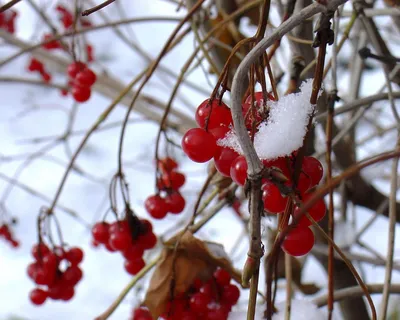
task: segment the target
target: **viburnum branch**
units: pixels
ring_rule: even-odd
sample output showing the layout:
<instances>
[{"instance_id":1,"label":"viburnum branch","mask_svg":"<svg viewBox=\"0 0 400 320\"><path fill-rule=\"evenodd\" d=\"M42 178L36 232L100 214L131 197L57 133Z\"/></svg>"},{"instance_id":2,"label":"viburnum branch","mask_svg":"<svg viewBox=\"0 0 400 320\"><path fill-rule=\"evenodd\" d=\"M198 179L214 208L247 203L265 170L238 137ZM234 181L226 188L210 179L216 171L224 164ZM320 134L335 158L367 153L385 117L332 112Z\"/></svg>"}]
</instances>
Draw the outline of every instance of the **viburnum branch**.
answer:
<instances>
[{"instance_id":1,"label":"viburnum branch","mask_svg":"<svg viewBox=\"0 0 400 320\"><path fill-rule=\"evenodd\" d=\"M116 0L108 0L90 9L88 9L82 12L82 16L87 16L95 12L104 8L114 2Z\"/></svg>"},{"instance_id":2,"label":"viburnum branch","mask_svg":"<svg viewBox=\"0 0 400 320\"><path fill-rule=\"evenodd\" d=\"M0 7L0 13L1 13L5 11L10 8L22 0L12 0L8 2Z\"/></svg>"}]
</instances>

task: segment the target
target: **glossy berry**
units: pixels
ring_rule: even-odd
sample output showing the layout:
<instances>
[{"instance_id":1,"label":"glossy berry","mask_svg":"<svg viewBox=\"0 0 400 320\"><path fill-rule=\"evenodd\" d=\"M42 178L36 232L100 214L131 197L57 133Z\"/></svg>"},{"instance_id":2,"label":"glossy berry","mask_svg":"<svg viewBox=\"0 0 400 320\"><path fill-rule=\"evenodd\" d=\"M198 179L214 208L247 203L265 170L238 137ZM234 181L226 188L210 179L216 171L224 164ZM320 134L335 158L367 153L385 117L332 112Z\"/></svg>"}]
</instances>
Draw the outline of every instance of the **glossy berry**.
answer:
<instances>
[{"instance_id":1,"label":"glossy berry","mask_svg":"<svg viewBox=\"0 0 400 320\"><path fill-rule=\"evenodd\" d=\"M229 127L230 124L232 124L232 118L230 109L223 102L219 103L219 99L215 99L211 101L207 99L201 103L197 108L195 117L196 121L200 128L205 129L207 123L207 130L213 129L223 125Z\"/></svg>"},{"instance_id":2,"label":"glossy berry","mask_svg":"<svg viewBox=\"0 0 400 320\"><path fill-rule=\"evenodd\" d=\"M142 248L146 250L154 248L157 243L157 239L156 235L152 232L149 232L145 234L139 236L138 242Z\"/></svg>"},{"instance_id":3,"label":"glossy berry","mask_svg":"<svg viewBox=\"0 0 400 320\"><path fill-rule=\"evenodd\" d=\"M146 210L153 218L158 219L162 219L167 215L168 207L168 206L165 201L161 196L157 195L152 195L147 198L144 205Z\"/></svg>"},{"instance_id":4,"label":"glossy berry","mask_svg":"<svg viewBox=\"0 0 400 320\"><path fill-rule=\"evenodd\" d=\"M211 297L205 294L198 292L200 293L195 293L190 299L190 306L191 310L197 313L203 313L207 312L208 306L208 305L211 301Z\"/></svg>"},{"instance_id":5,"label":"glossy berry","mask_svg":"<svg viewBox=\"0 0 400 320\"><path fill-rule=\"evenodd\" d=\"M275 185L271 182L266 182L268 183L263 184L262 188L263 192L262 198L264 203L264 209L270 213L275 214L279 213L285 210L287 201L287 198L282 196L277 186Z\"/></svg>"},{"instance_id":6,"label":"glossy berry","mask_svg":"<svg viewBox=\"0 0 400 320\"><path fill-rule=\"evenodd\" d=\"M232 149L225 147L216 152L216 153L214 157L214 161L216 169L224 176L230 177L231 167L233 162L239 155L237 152Z\"/></svg>"},{"instance_id":7,"label":"glossy berry","mask_svg":"<svg viewBox=\"0 0 400 320\"><path fill-rule=\"evenodd\" d=\"M149 310L143 307L141 307L136 309L135 309L133 313L133 317L132 320L153 320L153 318Z\"/></svg>"},{"instance_id":8,"label":"glossy berry","mask_svg":"<svg viewBox=\"0 0 400 320\"><path fill-rule=\"evenodd\" d=\"M66 259L73 265L77 265L82 262L84 255L83 251L79 248L77 247L73 247L66 252Z\"/></svg>"},{"instance_id":9,"label":"glossy berry","mask_svg":"<svg viewBox=\"0 0 400 320\"><path fill-rule=\"evenodd\" d=\"M96 81L97 77L96 75L91 69L87 68L78 73L75 78L75 83L79 86L87 87L91 87Z\"/></svg>"},{"instance_id":10,"label":"glossy berry","mask_svg":"<svg viewBox=\"0 0 400 320\"><path fill-rule=\"evenodd\" d=\"M86 64L82 62L78 61L74 62L72 62L67 68L67 73L70 78L74 79L77 75L78 73L82 71L86 68Z\"/></svg>"},{"instance_id":11,"label":"glossy berry","mask_svg":"<svg viewBox=\"0 0 400 320\"><path fill-rule=\"evenodd\" d=\"M100 243L104 243L108 242L109 236L109 224L105 222L98 222L93 226L91 231L92 233L93 239Z\"/></svg>"},{"instance_id":12,"label":"glossy berry","mask_svg":"<svg viewBox=\"0 0 400 320\"><path fill-rule=\"evenodd\" d=\"M284 251L289 254L293 256L301 256L306 254L310 252L314 244L314 235L311 229L307 227L296 227L290 231L285 238L281 246Z\"/></svg>"},{"instance_id":13,"label":"glossy berry","mask_svg":"<svg viewBox=\"0 0 400 320\"><path fill-rule=\"evenodd\" d=\"M130 234L124 231L117 231L115 232L110 234L109 243L110 246L114 249L118 251L122 251L128 249L131 244L132 240Z\"/></svg>"},{"instance_id":14,"label":"glossy berry","mask_svg":"<svg viewBox=\"0 0 400 320\"><path fill-rule=\"evenodd\" d=\"M305 157L303 158L302 167L302 171L307 175L310 177L312 186L314 186L318 184L322 178L323 174L323 169L322 165L316 158L312 157Z\"/></svg>"},{"instance_id":15,"label":"glossy berry","mask_svg":"<svg viewBox=\"0 0 400 320\"><path fill-rule=\"evenodd\" d=\"M232 284L228 284L222 288L222 291L221 302L224 304L231 306L235 305L238 301L240 296L240 291L238 287Z\"/></svg>"},{"instance_id":16,"label":"glossy berry","mask_svg":"<svg viewBox=\"0 0 400 320\"><path fill-rule=\"evenodd\" d=\"M145 263L143 259L137 259L133 260L126 260L124 263L124 267L127 272L132 275L136 275L145 265Z\"/></svg>"},{"instance_id":17,"label":"glossy berry","mask_svg":"<svg viewBox=\"0 0 400 320\"><path fill-rule=\"evenodd\" d=\"M76 102L80 102L81 103L85 102L89 100L91 95L91 91L89 87L74 86L71 92L73 97Z\"/></svg>"},{"instance_id":18,"label":"glossy berry","mask_svg":"<svg viewBox=\"0 0 400 320\"><path fill-rule=\"evenodd\" d=\"M221 286L221 287L229 284L231 279L229 272L221 268L220 268L216 270L213 275L218 285Z\"/></svg>"},{"instance_id":19,"label":"glossy berry","mask_svg":"<svg viewBox=\"0 0 400 320\"><path fill-rule=\"evenodd\" d=\"M42 305L46 300L48 296L47 292L41 289L37 288L35 289L34 289L30 292L29 297L31 302L36 305Z\"/></svg>"},{"instance_id":20,"label":"glossy berry","mask_svg":"<svg viewBox=\"0 0 400 320\"><path fill-rule=\"evenodd\" d=\"M178 190L180 188L185 184L186 179L185 175L179 172L175 171L170 171L172 172L165 173L163 174L162 179L162 185L166 188L170 188L174 190Z\"/></svg>"},{"instance_id":21,"label":"glossy berry","mask_svg":"<svg viewBox=\"0 0 400 320\"><path fill-rule=\"evenodd\" d=\"M245 183L247 176L247 164L246 160L244 156L238 156L232 163L230 170L230 175L233 181L239 185L243 186Z\"/></svg>"},{"instance_id":22,"label":"glossy berry","mask_svg":"<svg viewBox=\"0 0 400 320\"><path fill-rule=\"evenodd\" d=\"M198 128L192 128L186 132L182 140L182 146L183 150L190 159L195 162L202 163L209 161L213 157L215 152L217 148L216 143L214 136L210 133L202 129Z\"/></svg>"},{"instance_id":23,"label":"glossy berry","mask_svg":"<svg viewBox=\"0 0 400 320\"><path fill-rule=\"evenodd\" d=\"M184 197L178 192L173 192L169 194L168 194L166 198L165 199L166 205L167 203L168 210L170 213L177 214L181 213L184 210L186 202L185 201Z\"/></svg>"},{"instance_id":24,"label":"glossy berry","mask_svg":"<svg viewBox=\"0 0 400 320\"><path fill-rule=\"evenodd\" d=\"M318 199L316 203L309 209L308 208L308 212L313 219L317 222L321 221L324 217L326 213L326 207L325 203L323 199ZM308 219L306 215L304 213L300 219L298 226L306 227L312 225L312 222ZM304 194L302 200L305 205L309 199L314 195L312 194ZM296 207L297 208L294 210L294 214L295 218L297 216L300 209L300 208Z\"/></svg>"}]
</instances>

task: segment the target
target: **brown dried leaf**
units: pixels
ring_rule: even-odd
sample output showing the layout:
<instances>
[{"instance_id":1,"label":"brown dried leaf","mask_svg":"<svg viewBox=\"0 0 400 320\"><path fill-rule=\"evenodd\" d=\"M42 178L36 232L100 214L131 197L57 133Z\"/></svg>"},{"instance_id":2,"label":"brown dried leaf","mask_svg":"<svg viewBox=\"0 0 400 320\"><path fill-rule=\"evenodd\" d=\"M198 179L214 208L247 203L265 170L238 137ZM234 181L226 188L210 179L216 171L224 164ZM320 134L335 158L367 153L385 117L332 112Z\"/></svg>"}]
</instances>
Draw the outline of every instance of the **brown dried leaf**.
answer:
<instances>
[{"instance_id":1,"label":"brown dried leaf","mask_svg":"<svg viewBox=\"0 0 400 320\"><path fill-rule=\"evenodd\" d=\"M218 266L227 270L237 282L240 278L240 275L232 266L222 246L218 244L209 242L204 242L194 237L190 231L186 231L182 236L175 254L174 253L174 247L179 236L175 236L167 242L161 256L160 260L152 277L145 299L144 303L149 309L154 319L156 319L165 311L167 303L171 297L171 283L174 279L174 296L184 293L188 290L196 278L206 280L210 278L213 272Z\"/></svg>"}]
</instances>

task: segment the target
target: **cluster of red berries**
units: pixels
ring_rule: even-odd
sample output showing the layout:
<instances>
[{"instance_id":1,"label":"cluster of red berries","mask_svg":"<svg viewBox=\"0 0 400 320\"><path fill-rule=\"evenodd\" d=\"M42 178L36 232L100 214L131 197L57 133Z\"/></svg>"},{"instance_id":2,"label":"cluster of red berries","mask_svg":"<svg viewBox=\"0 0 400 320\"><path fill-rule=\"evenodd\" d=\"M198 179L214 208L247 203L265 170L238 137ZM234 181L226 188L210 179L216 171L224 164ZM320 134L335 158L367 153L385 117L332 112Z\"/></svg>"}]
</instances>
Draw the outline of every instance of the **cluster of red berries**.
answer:
<instances>
[{"instance_id":1,"label":"cluster of red berries","mask_svg":"<svg viewBox=\"0 0 400 320\"><path fill-rule=\"evenodd\" d=\"M20 245L19 241L18 241L14 238L9 226L10 225L4 224L3 223L0 227L0 239L1 237L3 238L8 242L10 243L13 248L18 248Z\"/></svg>"},{"instance_id":2,"label":"cluster of red berries","mask_svg":"<svg viewBox=\"0 0 400 320\"><path fill-rule=\"evenodd\" d=\"M16 18L18 15L17 11L10 9L8 10L0 13L0 28L8 32L9 33L14 34L15 32L15 22Z\"/></svg>"},{"instance_id":3,"label":"cluster of red berries","mask_svg":"<svg viewBox=\"0 0 400 320\"><path fill-rule=\"evenodd\" d=\"M184 185L186 179L184 174L175 169L178 169L178 164L174 159L167 157L158 161L158 167L161 174L157 181L157 189L166 195L162 196L159 193L148 197L145 201L145 208L151 217L158 219L163 219L168 213L177 214L181 213L184 210L186 203L184 198L178 190Z\"/></svg>"},{"instance_id":4,"label":"cluster of red berries","mask_svg":"<svg viewBox=\"0 0 400 320\"><path fill-rule=\"evenodd\" d=\"M214 273L211 279L204 283L200 279L196 279L188 291L174 298L174 300L168 302L167 307L161 318L165 320L226 320L233 306L238 302L240 295L240 291L238 287L231 283L231 276L226 270L218 268ZM151 320L152 318L148 309L141 307L134 310L132 320Z\"/></svg>"},{"instance_id":5,"label":"cluster of red berries","mask_svg":"<svg viewBox=\"0 0 400 320\"><path fill-rule=\"evenodd\" d=\"M151 222L141 218L139 232L137 237L133 236L127 220L116 221L110 224L106 222L98 222L93 226L92 231L93 242L95 246L103 244L108 251L113 252L120 251L125 258L124 267L127 272L132 275L136 274L145 266L145 262L143 258L144 251L154 248L157 242L157 238L153 232Z\"/></svg>"},{"instance_id":6,"label":"cluster of red berries","mask_svg":"<svg viewBox=\"0 0 400 320\"><path fill-rule=\"evenodd\" d=\"M238 184L244 185L246 177L242 178L236 177L241 174L235 171L243 171L243 164L245 161L244 157L239 157L239 154L231 148L218 146L217 141L225 137L231 131L232 121L231 112L227 105L218 99L207 99L198 106L195 117L197 123L200 128L193 128L187 131L182 140L182 148L187 155L192 161L201 163L206 162L214 158L214 163L216 168L223 176L230 177ZM256 92L254 103L255 108L251 108L252 96L247 97L242 106L242 111L245 121L247 129L250 130L253 124L257 125L265 118L266 110L262 92ZM268 99L272 100L273 96L267 95Z\"/></svg>"},{"instance_id":7,"label":"cluster of red berries","mask_svg":"<svg viewBox=\"0 0 400 320\"><path fill-rule=\"evenodd\" d=\"M89 100L91 95L91 88L96 81L97 77L95 73L84 63L79 61L71 63L67 68L67 73L69 77L69 85L72 87L71 92L74 99L77 102L83 103ZM68 92L63 92L64 95Z\"/></svg>"},{"instance_id":8,"label":"cluster of red berries","mask_svg":"<svg viewBox=\"0 0 400 320\"><path fill-rule=\"evenodd\" d=\"M28 275L37 285L42 286L36 288L31 291L29 297L32 303L36 305L42 305L48 299L68 301L74 296L76 286L83 276L82 270L79 266L83 259L84 255L83 251L78 247L73 247L66 251L62 248L58 247L52 251L44 243L40 243L32 247L32 255L35 261L28 266L27 271Z\"/></svg>"},{"instance_id":9,"label":"cluster of red berries","mask_svg":"<svg viewBox=\"0 0 400 320\"><path fill-rule=\"evenodd\" d=\"M47 83L49 83L51 80L51 76L46 70L43 63L39 60L35 58L32 57L29 62L29 64L27 68L29 72L35 72L39 73L42 78L43 81Z\"/></svg>"}]
</instances>

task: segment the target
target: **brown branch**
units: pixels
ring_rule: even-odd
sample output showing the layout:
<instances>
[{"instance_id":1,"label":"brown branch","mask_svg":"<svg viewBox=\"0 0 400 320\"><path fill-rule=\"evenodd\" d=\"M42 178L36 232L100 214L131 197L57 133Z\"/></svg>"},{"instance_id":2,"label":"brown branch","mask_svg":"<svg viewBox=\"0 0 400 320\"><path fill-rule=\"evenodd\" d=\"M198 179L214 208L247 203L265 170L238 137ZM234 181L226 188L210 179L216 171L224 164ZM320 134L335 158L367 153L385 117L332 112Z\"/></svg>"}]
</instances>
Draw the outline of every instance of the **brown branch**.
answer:
<instances>
[{"instance_id":1,"label":"brown branch","mask_svg":"<svg viewBox=\"0 0 400 320\"><path fill-rule=\"evenodd\" d=\"M10 8L22 0L12 0L0 7L0 13L1 13L5 11Z\"/></svg>"},{"instance_id":2,"label":"brown branch","mask_svg":"<svg viewBox=\"0 0 400 320\"><path fill-rule=\"evenodd\" d=\"M114 2L116 0L108 0L90 9L88 9L82 12L82 16L87 16L99 10L100 10Z\"/></svg>"}]
</instances>

